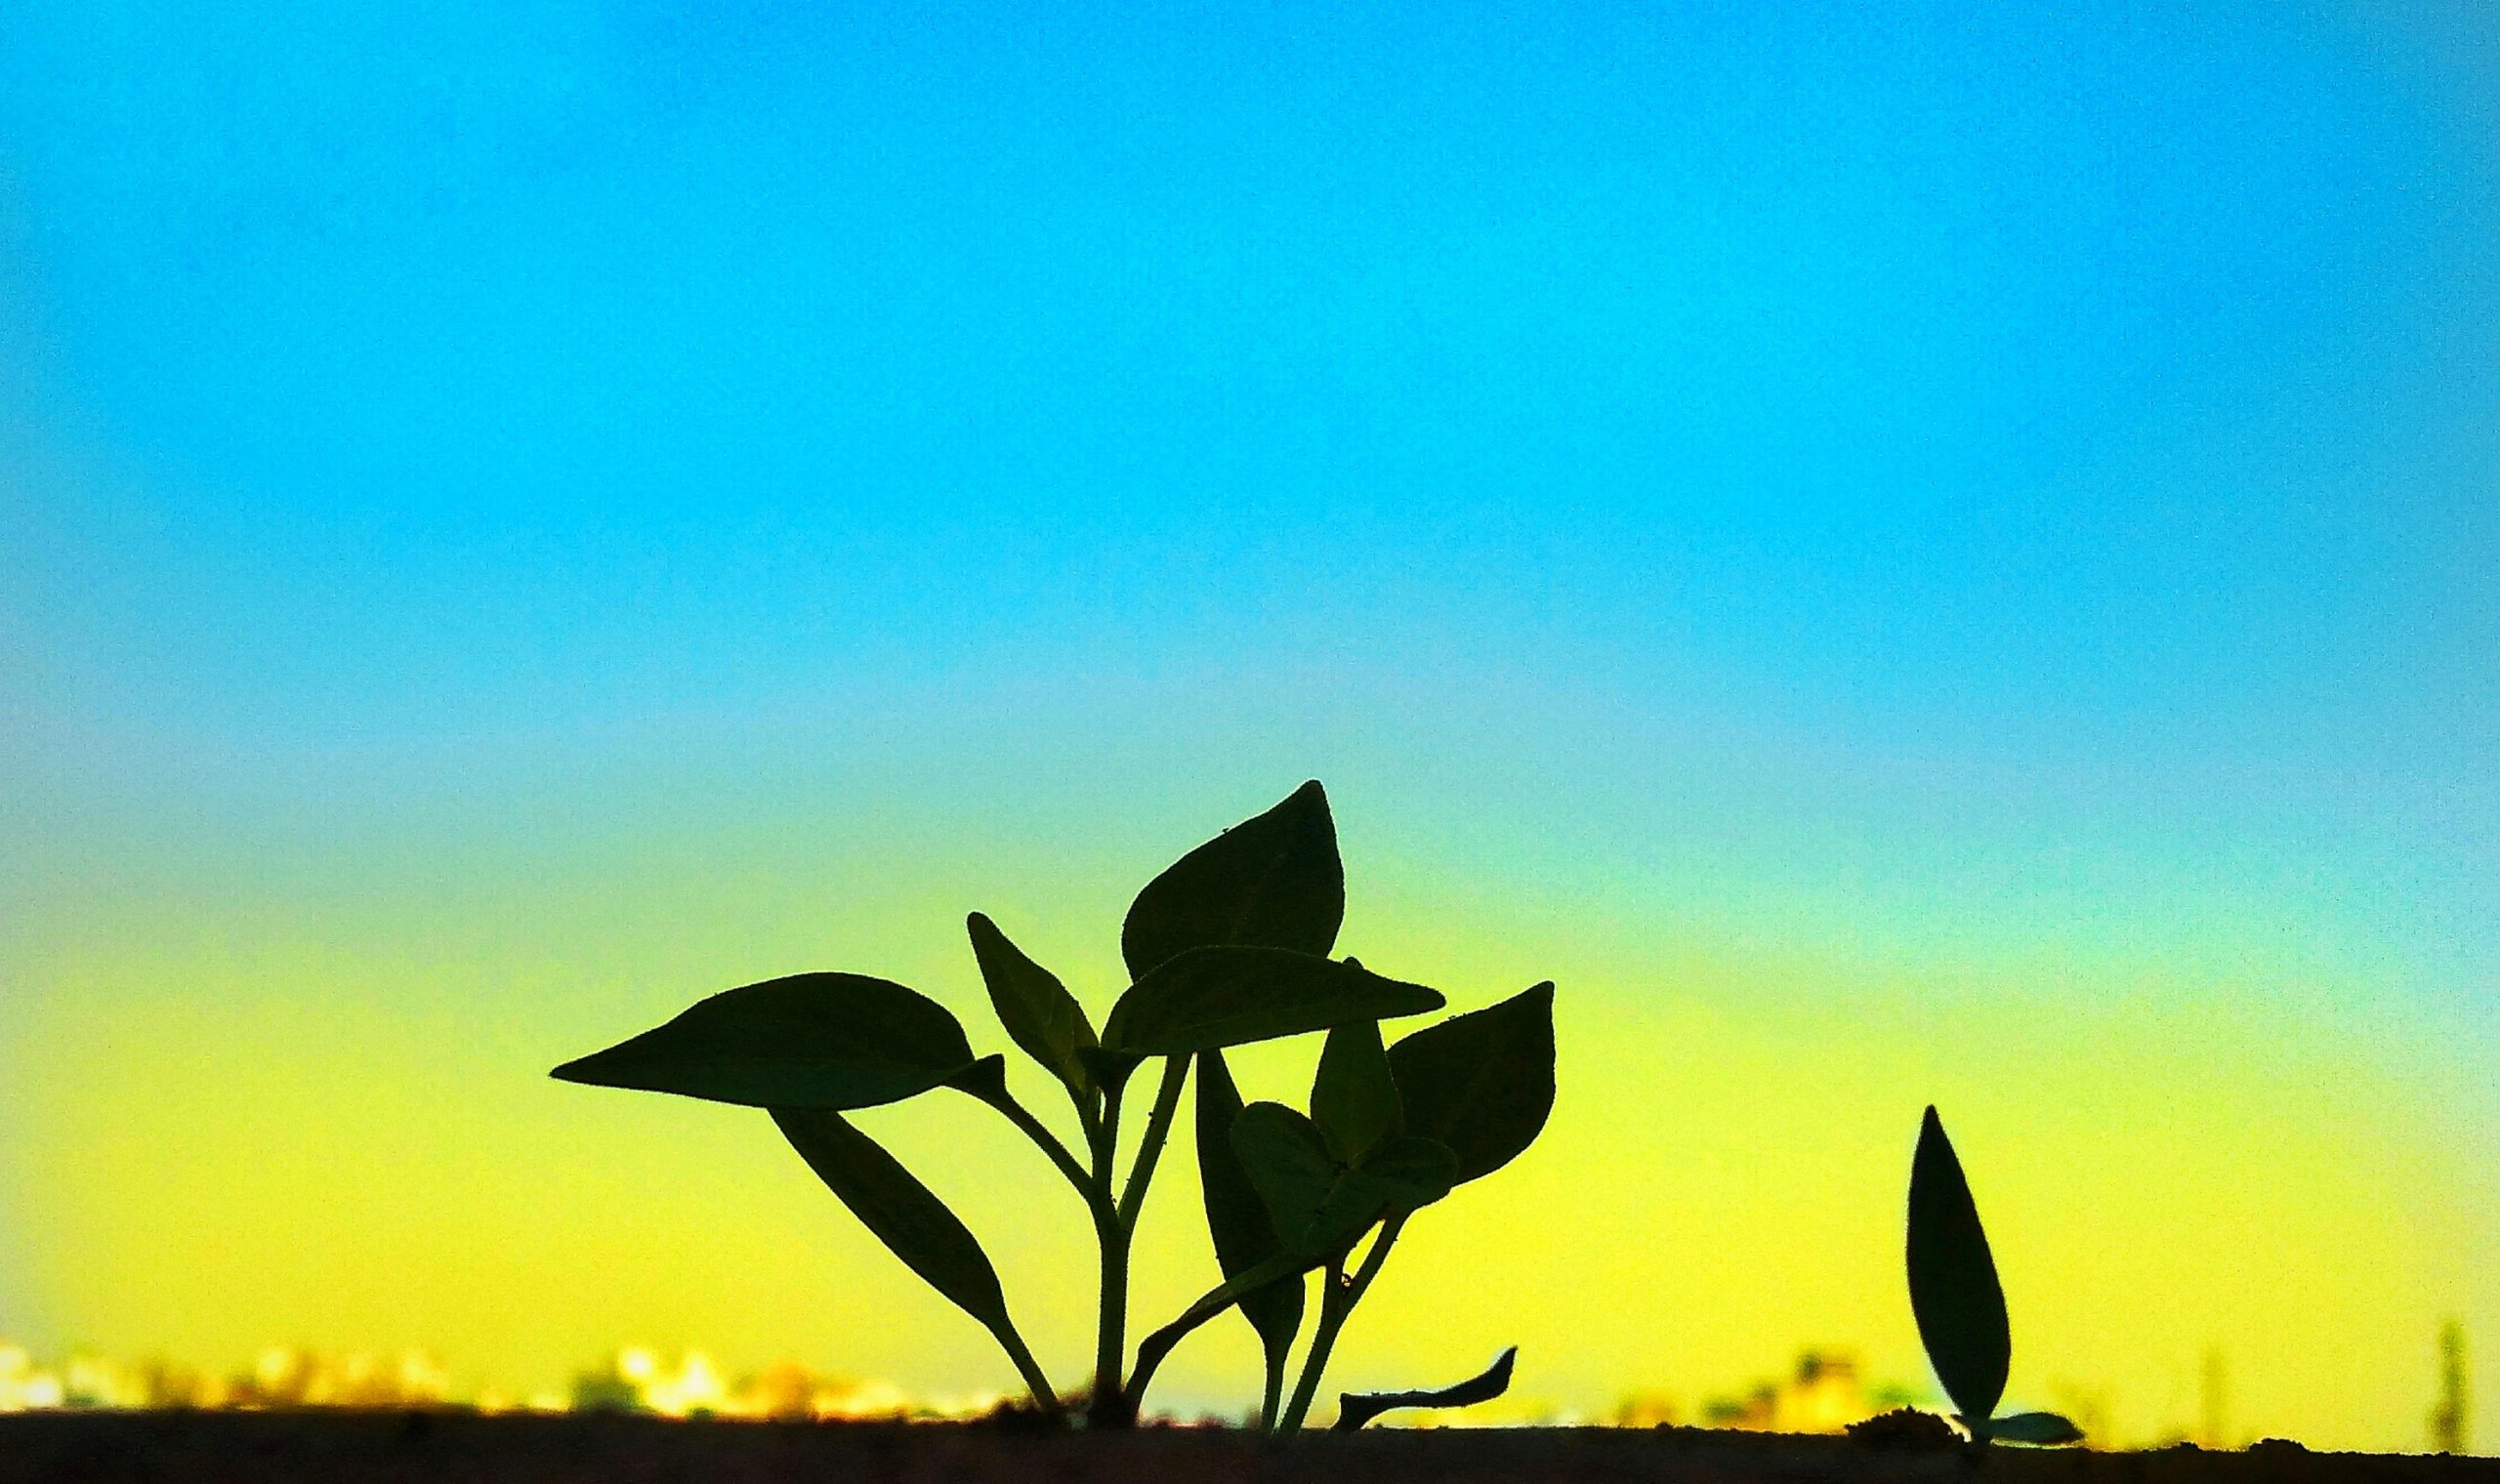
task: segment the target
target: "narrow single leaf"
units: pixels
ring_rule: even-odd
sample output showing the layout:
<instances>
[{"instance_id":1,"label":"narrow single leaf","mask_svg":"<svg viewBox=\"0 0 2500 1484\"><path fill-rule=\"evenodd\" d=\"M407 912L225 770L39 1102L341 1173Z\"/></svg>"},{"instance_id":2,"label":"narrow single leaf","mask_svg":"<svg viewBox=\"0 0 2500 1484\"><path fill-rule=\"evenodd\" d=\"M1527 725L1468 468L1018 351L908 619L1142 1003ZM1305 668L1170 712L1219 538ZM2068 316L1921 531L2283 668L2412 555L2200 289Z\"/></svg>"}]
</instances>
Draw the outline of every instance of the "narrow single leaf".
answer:
<instances>
[{"instance_id":1,"label":"narrow single leaf","mask_svg":"<svg viewBox=\"0 0 2500 1484\"><path fill-rule=\"evenodd\" d=\"M1269 946L1324 957L1334 945L1345 907L1343 867L1324 790L1312 780L1272 807L1189 851L1150 882L1134 900L1122 928L1122 951L1133 982L1172 958L1192 948L1220 945Z\"/></svg>"},{"instance_id":2,"label":"narrow single leaf","mask_svg":"<svg viewBox=\"0 0 2500 1484\"><path fill-rule=\"evenodd\" d=\"M1083 1010L1057 976L1025 955L983 914L976 912L967 917L968 931L995 1011L1013 1041L1043 1067L1061 1080L1080 1103L1095 1093L1095 1084L1081 1052L1097 1046L1097 1036Z\"/></svg>"},{"instance_id":3,"label":"narrow single leaf","mask_svg":"<svg viewBox=\"0 0 2500 1484\"><path fill-rule=\"evenodd\" d=\"M835 1111L771 1109L773 1121L817 1175L885 1246L940 1294L997 1335L1012 1329L1000 1283L989 1259L968 1228L939 1199L880 1145Z\"/></svg>"},{"instance_id":4,"label":"narrow single leaf","mask_svg":"<svg viewBox=\"0 0 2500 1484\"><path fill-rule=\"evenodd\" d=\"M963 1028L950 1011L923 995L889 980L848 973L806 973L748 985L709 997L657 1028L553 1070L555 1078L578 1083L662 1092L725 1102L771 1107L851 1109L894 1101L945 1083L975 1060Z\"/></svg>"},{"instance_id":5,"label":"narrow single leaf","mask_svg":"<svg viewBox=\"0 0 2500 1484\"><path fill-rule=\"evenodd\" d=\"M1341 1407L1333 1430L1356 1430L1385 1412L1401 1408L1446 1408L1472 1405L1497 1398L1509 1389L1518 1347L1507 1347L1483 1373L1463 1381L1441 1388L1379 1393L1341 1393Z\"/></svg>"},{"instance_id":6,"label":"narrow single leaf","mask_svg":"<svg viewBox=\"0 0 2500 1484\"><path fill-rule=\"evenodd\" d=\"M1545 1125L1555 1099L1554 985L1547 981L1485 1009L1455 1016L1401 1039L1387 1053L1403 1108L1405 1131L1443 1142L1457 1155L1460 1184L1500 1169L1530 1145Z\"/></svg>"},{"instance_id":7,"label":"narrow single leaf","mask_svg":"<svg viewBox=\"0 0 2500 1484\"><path fill-rule=\"evenodd\" d=\"M1223 1275L1229 1280L1283 1253L1271 1215L1230 1141L1230 1130L1243 1105L1221 1051L1197 1052L1197 1098L1194 1121L1201 1187L1212 1240ZM1291 1345L1304 1314L1305 1298L1303 1284L1278 1282L1242 1297L1238 1306L1259 1336L1271 1369Z\"/></svg>"},{"instance_id":8,"label":"narrow single leaf","mask_svg":"<svg viewBox=\"0 0 2500 1484\"><path fill-rule=\"evenodd\" d=\"M1984 1429L2006 1384L2010 1361L2010 1328L2000 1281L1966 1177L1934 1106L1926 1110L1914 1159L1908 1201L1906 1262L1910 1300L1919 1333L1938 1381L1976 1435Z\"/></svg>"},{"instance_id":9,"label":"narrow single leaf","mask_svg":"<svg viewBox=\"0 0 2500 1484\"><path fill-rule=\"evenodd\" d=\"M1131 987L1114 1007L1104 1031L1104 1049L1131 1055L1180 1054L1327 1029L1350 1022L1424 1013L1445 1004L1437 990L1377 975L1359 966L1283 949L1261 947L1200 947L1173 957Z\"/></svg>"},{"instance_id":10,"label":"narrow single leaf","mask_svg":"<svg viewBox=\"0 0 2500 1484\"><path fill-rule=\"evenodd\" d=\"M1355 1163L1379 1141L1398 1133L1402 1126L1398 1092L1384 1049L1377 1021L1363 1020L1338 1025L1328 1032L1317 1066L1310 1101L1311 1115L1340 1159Z\"/></svg>"},{"instance_id":11,"label":"narrow single leaf","mask_svg":"<svg viewBox=\"0 0 2500 1484\"><path fill-rule=\"evenodd\" d=\"M2076 1424L2062 1416L2053 1413L2038 1412L2020 1414L1992 1421L1987 1425L1988 1436L1993 1440L2047 1446L2076 1443L2084 1440L2084 1434Z\"/></svg>"}]
</instances>

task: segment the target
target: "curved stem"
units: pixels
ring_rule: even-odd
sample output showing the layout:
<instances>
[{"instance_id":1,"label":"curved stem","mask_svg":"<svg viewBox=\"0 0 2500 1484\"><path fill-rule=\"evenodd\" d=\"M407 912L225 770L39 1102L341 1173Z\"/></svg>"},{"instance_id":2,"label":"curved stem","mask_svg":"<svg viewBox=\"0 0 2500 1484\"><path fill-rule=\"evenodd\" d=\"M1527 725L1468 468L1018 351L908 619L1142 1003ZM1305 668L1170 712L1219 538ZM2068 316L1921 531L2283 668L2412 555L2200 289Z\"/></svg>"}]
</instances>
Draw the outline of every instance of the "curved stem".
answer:
<instances>
[{"instance_id":1,"label":"curved stem","mask_svg":"<svg viewBox=\"0 0 2500 1484\"><path fill-rule=\"evenodd\" d=\"M1277 1282L1299 1281L1310 1265L1288 1255L1278 1255L1228 1280L1193 1302L1182 1315L1146 1337L1138 1347L1137 1363L1126 1389L1132 1404L1141 1398L1162 1360L1187 1336L1238 1303L1248 1296Z\"/></svg>"},{"instance_id":2,"label":"curved stem","mask_svg":"<svg viewBox=\"0 0 2500 1484\"><path fill-rule=\"evenodd\" d=\"M1322 1312L1288 1409L1276 1429L1280 1431L1299 1430L1307 1415L1339 1332L1377 1275L1406 1217L1399 1214L1383 1226L1351 1283L1345 1279L1341 1269L1332 1269L1323 1291Z\"/></svg>"},{"instance_id":3,"label":"curved stem","mask_svg":"<svg viewBox=\"0 0 2500 1484\"><path fill-rule=\"evenodd\" d=\"M1001 1113L1042 1151L1091 1208L1095 1205L1097 1192L1085 1170L1056 1135L1002 1086L971 1094Z\"/></svg>"},{"instance_id":4,"label":"curved stem","mask_svg":"<svg viewBox=\"0 0 2500 1484\"><path fill-rule=\"evenodd\" d=\"M1022 1377L1035 1403L1045 1415L1056 1418L1064 1416L1064 1407L1037 1361L1011 1323L1003 1325L992 1332Z\"/></svg>"}]
</instances>

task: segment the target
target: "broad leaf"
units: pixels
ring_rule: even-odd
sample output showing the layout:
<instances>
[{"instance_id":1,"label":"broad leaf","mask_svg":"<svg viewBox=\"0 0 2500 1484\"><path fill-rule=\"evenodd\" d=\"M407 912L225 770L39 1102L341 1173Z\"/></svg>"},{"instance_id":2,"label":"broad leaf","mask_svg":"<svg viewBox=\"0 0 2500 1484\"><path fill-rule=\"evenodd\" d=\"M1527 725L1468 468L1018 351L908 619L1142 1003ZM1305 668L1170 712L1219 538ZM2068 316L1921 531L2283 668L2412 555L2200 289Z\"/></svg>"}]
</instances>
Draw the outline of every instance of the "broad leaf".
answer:
<instances>
[{"instance_id":1,"label":"broad leaf","mask_svg":"<svg viewBox=\"0 0 2500 1484\"><path fill-rule=\"evenodd\" d=\"M1335 1255L1353 1246L1372 1223L1388 1216L1417 1209L1440 1198L1452 1185L1457 1161L1445 1147L1429 1139L1402 1137L1386 1141L1360 1166L1351 1168L1335 1158L1314 1123L1282 1104L1263 1101L1249 1105L1233 1121L1229 1139L1251 1182L1268 1209L1275 1233L1287 1251L1306 1256Z\"/></svg>"},{"instance_id":2,"label":"broad leaf","mask_svg":"<svg viewBox=\"0 0 2500 1484\"><path fill-rule=\"evenodd\" d=\"M894 1101L938 1086L965 1070L974 1060L964 1030L951 1012L921 994L889 980L848 973L806 973L736 988L705 999L659 1027L555 1069L553 1076L569 1082L654 1091L752 1106L849 1109Z\"/></svg>"},{"instance_id":3,"label":"broad leaf","mask_svg":"<svg viewBox=\"0 0 2500 1484\"><path fill-rule=\"evenodd\" d=\"M1412 1212L1444 1197L1456 1182L1457 1162L1452 1152L1435 1140L1403 1135L1381 1144L1362 1164L1340 1172L1306 1228L1300 1244L1305 1250L1328 1252L1348 1248L1376 1220Z\"/></svg>"},{"instance_id":4,"label":"broad leaf","mask_svg":"<svg viewBox=\"0 0 2500 1484\"><path fill-rule=\"evenodd\" d=\"M995 1011L1011 1039L1038 1063L1062 1081L1081 1103L1095 1092L1094 1080L1079 1052L1097 1046L1097 1036L1084 1011L1058 977L1026 956L985 915L976 912L967 917L968 931Z\"/></svg>"},{"instance_id":5,"label":"broad leaf","mask_svg":"<svg viewBox=\"0 0 2500 1484\"><path fill-rule=\"evenodd\" d=\"M1457 1155L1459 1183L1479 1178L1502 1167L1530 1145L1545 1125L1555 1098L1554 985L1547 981L1488 1008L1450 1018L1399 1040L1387 1053L1403 1108L1405 1131L1443 1142Z\"/></svg>"},{"instance_id":6,"label":"broad leaf","mask_svg":"<svg viewBox=\"0 0 2500 1484\"><path fill-rule=\"evenodd\" d=\"M1221 1051L1197 1052L1197 1098L1194 1121L1201 1187L1212 1240L1224 1277L1233 1279L1283 1253L1272 1217L1230 1140L1230 1131L1243 1106ZM1305 1305L1304 1286L1298 1282L1277 1282L1243 1297L1238 1306L1259 1336L1271 1371L1278 1366L1299 1329Z\"/></svg>"},{"instance_id":7,"label":"broad leaf","mask_svg":"<svg viewBox=\"0 0 2500 1484\"><path fill-rule=\"evenodd\" d=\"M1170 959L1190 949L1218 945L1268 946L1324 957L1334 945L1345 906L1343 868L1324 790L1313 780L1267 811L1237 825L1186 854L1154 879L1135 898L1122 928L1122 952L1132 979L1139 980Z\"/></svg>"},{"instance_id":8,"label":"broad leaf","mask_svg":"<svg viewBox=\"0 0 2500 1484\"><path fill-rule=\"evenodd\" d=\"M1231 1122L1228 1137L1247 1176L1270 1215L1272 1229L1287 1249L1299 1253L1324 1252L1325 1246L1309 1241L1312 1224L1344 1170L1313 1124L1303 1115L1277 1102L1260 1101L1243 1108Z\"/></svg>"},{"instance_id":9,"label":"broad leaf","mask_svg":"<svg viewBox=\"0 0 2500 1484\"><path fill-rule=\"evenodd\" d=\"M989 1259L963 1221L885 1149L836 1112L771 1109L774 1122L817 1175L888 1249L934 1288L996 1335L1012 1329L999 1280Z\"/></svg>"},{"instance_id":10,"label":"broad leaf","mask_svg":"<svg viewBox=\"0 0 2500 1484\"><path fill-rule=\"evenodd\" d=\"M2085 1435L2075 1423L2061 1415L2043 1412L2019 1414L1990 1422L1986 1428L1987 1436L1994 1440L2039 1445L2062 1445L2083 1441Z\"/></svg>"},{"instance_id":11,"label":"broad leaf","mask_svg":"<svg viewBox=\"0 0 2500 1484\"><path fill-rule=\"evenodd\" d=\"M1933 1105L1927 1109L1915 1154L1908 1200L1906 1261L1911 1306L1922 1340L1940 1383L1976 1435L1984 1430L2006 1383L2010 1360L2010 1330L2001 1285L1966 1177Z\"/></svg>"},{"instance_id":12,"label":"broad leaf","mask_svg":"<svg viewBox=\"0 0 2500 1484\"><path fill-rule=\"evenodd\" d=\"M1509 1388L1518 1347L1507 1348L1485 1371L1471 1379L1445 1387L1382 1393L1340 1393L1340 1412L1333 1430L1355 1430L1387 1411L1402 1408L1449 1408L1476 1404L1500 1397Z\"/></svg>"},{"instance_id":13,"label":"broad leaf","mask_svg":"<svg viewBox=\"0 0 2500 1484\"><path fill-rule=\"evenodd\" d=\"M1130 1055L1180 1054L1327 1029L1351 1022L1415 1014L1440 1008L1445 1001L1436 990L1377 975L1359 966L1283 949L1261 947L1200 947L1168 960L1131 987L1114 1007L1104 1032L1104 1049Z\"/></svg>"},{"instance_id":14,"label":"broad leaf","mask_svg":"<svg viewBox=\"0 0 2500 1484\"><path fill-rule=\"evenodd\" d=\"M1317 1067L1310 1100L1311 1115L1340 1159L1354 1163L1382 1139L1399 1133L1402 1124L1398 1094L1376 1021L1354 1021L1330 1029Z\"/></svg>"}]
</instances>

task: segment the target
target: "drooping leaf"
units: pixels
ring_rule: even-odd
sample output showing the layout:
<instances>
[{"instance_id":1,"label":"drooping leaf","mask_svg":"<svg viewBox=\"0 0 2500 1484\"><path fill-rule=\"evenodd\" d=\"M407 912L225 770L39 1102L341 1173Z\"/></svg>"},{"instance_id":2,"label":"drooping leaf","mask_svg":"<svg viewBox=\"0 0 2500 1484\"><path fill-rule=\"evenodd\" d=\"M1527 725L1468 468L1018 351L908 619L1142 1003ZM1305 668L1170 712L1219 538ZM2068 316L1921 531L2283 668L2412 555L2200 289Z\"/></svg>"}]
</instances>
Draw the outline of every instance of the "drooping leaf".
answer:
<instances>
[{"instance_id":1,"label":"drooping leaf","mask_svg":"<svg viewBox=\"0 0 2500 1484\"><path fill-rule=\"evenodd\" d=\"M1417 1014L1440 1008L1444 999L1431 988L1384 977L1354 965L1277 948L1218 946L1191 949L1168 960L1130 988L1112 1010L1104 1031L1104 1049L1131 1055L1180 1054L1321 1030L1354 1021Z\"/></svg>"},{"instance_id":2,"label":"drooping leaf","mask_svg":"<svg viewBox=\"0 0 2500 1484\"><path fill-rule=\"evenodd\" d=\"M1517 1353L1516 1345L1505 1349L1485 1371L1468 1380L1445 1387L1380 1393L1340 1393L1340 1412L1333 1430L1356 1430L1385 1412L1402 1408L1449 1408L1476 1404L1500 1397L1509 1388Z\"/></svg>"},{"instance_id":3,"label":"drooping leaf","mask_svg":"<svg viewBox=\"0 0 2500 1484\"><path fill-rule=\"evenodd\" d=\"M852 1109L893 1101L939 1086L975 1060L963 1028L949 1010L916 991L881 978L846 973L806 973L748 985L709 997L659 1027L553 1070L555 1078L578 1083L662 1092L725 1102L771 1107Z\"/></svg>"},{"instance_id":4,"label":"drooping leaf","mask_svg":"<svg viewBox=\"0 0 2500 1484\"><path fill-rule=\"evenodd\" d=\"M2010 1329L2001 1285L1966 1177L1934 1106L1926 1111L1915 1154L1908 1200L1906 1258L1909 1295L1917 1327L1938 1379L1976 1436L1983 1431L2006 1384L2010 1361Z\"/></svg>"},{"instance_id":5,"label":"drooping leaf","mask_svg":"<svg viewBox=\"0 0 2500 1484\"><path fill-rule=\"evenodd\" d=\"M1230 1140L1230 1131L1243 1106L1221 1051L1197 1052L1196 1140L1202 1195L1220 1268L1227 1279L1235 1278L1284 1252L1271 1216ZM1279 1365L1299 1329L1305 1305L1304 1286L1298 1282L1277 1282L1241 1298L1239 1307L1260 1338L1271 1370Z\"/></svg>"},{"instance_id":6,"label":"drooping leaf","mask_svg":"<svg viewBox=\"0 0 2500 1484\"><path fill-rule=\"evenodd\" d=\"M1334 945L1345 906L1343 867L1324 790L1314 779L1278 804L1189 851L1150 882L1135 898L1122 928L1122 952L1133 982L1172 958L1193 948L1221 945L1266 946L1324 957Z\"/></svg>"},{"instance_id":7,"label":"drooping leaf","mask_svg":"<svg viewBox=\"0 0 2500 1484\"><path fill-rule=\"evenodd\" d=\"M818 1176L885 1246L940 1294L996 1334L1013 1329L995 1268L968 1228L933 1192L880 1145L835 1111L771 1109L775 1124Z\"/></svg>"},{"instance_id":8,"label":"drooping leaf","mask_svg":"<svg viewBox=\"0 0 2500 1484\"><path fill-rule=\"evenodd\" d=\"M967 917L968 931L995 1011L1013 1041L1044 1068L1060 1079L1080 1103L1095 1093L1095 1082L1080 1053L1097 1046L1097 1036L1083 1010L1057 976L1025 955L983 914L976 912Z\"/></svg>"},{"instance_id":9,"label":"drooping leaf","mask_svg":"<svg viewBox=\"0 0 2500 1484\"><path fill-rule=\"evenodd\" d=\"M1534 1140L1550 1115L1555 1096L1554 985L1547 981L1485 1009L1455 1016L1401 1039L1387 1053L1403 1108L1405 1130L1445 1143L1458 1156L1458 1183L1481 1177L1511 1161Z\"/></svg>"},{"instance_id":10,"label":"drooping leaf","mask_svg":"<svg viewBox=\"0 0 2500 1484\"><path fill-rule=\"evenodd\" d=\"M1329 1030L1318 1063L1310 1099L1311 1115L1338 1157L1352 1164L1384 1138L1397 1134L1402 1126L1399 1097L1376 1021L1354 1021Z\"/></svg>"},{"instance_id":11,"label":"drooping leaf","mask_svg":"<svg viewBox=\"0 0 2500 1484\"><path fill-rule=\"evenodd\" d=\"M2083 1442L2084 1434L2073 1422L2057 1413L2035 1412L2020 1414L1992 1421L1987 1425L1987 1435L1993 1440L2047 1446Z\"/></svg>"}]
</instances>

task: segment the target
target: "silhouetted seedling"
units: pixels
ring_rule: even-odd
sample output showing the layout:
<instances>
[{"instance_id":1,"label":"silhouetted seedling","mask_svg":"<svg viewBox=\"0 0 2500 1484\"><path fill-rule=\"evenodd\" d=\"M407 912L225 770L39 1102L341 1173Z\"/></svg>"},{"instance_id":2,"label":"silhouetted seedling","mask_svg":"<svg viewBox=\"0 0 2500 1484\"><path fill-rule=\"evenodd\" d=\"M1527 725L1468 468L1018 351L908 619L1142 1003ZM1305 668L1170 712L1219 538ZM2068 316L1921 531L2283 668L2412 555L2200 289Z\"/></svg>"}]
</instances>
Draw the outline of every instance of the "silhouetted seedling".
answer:
<instances>
[{"instance_id":1,"label":"silhouetted seedling","mask_svg":"<svg viewBox=\"0 0 2500 1484\"><path fill-rule=\"evenodd\" d=\"M1996 1440L2037 1444L2080 1442L2083 1434L2069 1420L2050 1412L1994 1418L2010 1368L2010 1326L1999 1278L1967 1180L1934 1106L1926 1111L1914 1160L1908 1202L1906 1259L1911 1305L1921 1338L1939 1381L1958 1412L1957 1420L1977 1445Z\"/></svg>"},{"instance_id":2,"label":"silhouetted seedling","mask_svg":"<svg viewBox=\"0 0 2500 1484\"><path fill-rule=\"evenodd\" d=\"M659 1027L556 1069L557 1078L764 1107L810 1167L884 1246L997 1339L1046 1414L1063 1415L1063 1405L1013 1322L995 1270L973 1233L928 1187L844 1115L947 1087L995 1108L1043 1152L1083 1201L1100 1245L1100 1315L1087 1419L1092 1426L1129 1426L1157 1366L1187 1334L1237 1306L1259 1334L1267 1361L1262 1419L1284 1431L1301 1426L1338 1336L1414 1213L1516 1158L1541 1131L1555 1096L1551 983L1384 1045L1379 1022L1441 1008L1441 994L1330 957L1344 913L1344 875L1325 795L1316 782L1180 858L1138 893L1121 930L1130 983L1099 1031L1067 988L978 912L967 920L974 952L1002 1028L1068 1095L1083 1141L1082 1160L1008 1091L1001 1055L976 1056L960 1021L937 1002L893 981L850 973L798 974L714 994ZM1123 1374L1131 1241L1191 1067L1197 1067L1196 1144L1208 1221L1224 1282L1138 1345L1134 1365ZM1222 1052L1230 1046L1312 1033L1326 1034L1307 1114L1271 1101L1243 1106ZM1499 1394L1509 1380L1510 1352L1489 1373L1453 1388L1344 1399L1354 1426L1391 1406L1456 1406ZM1144 1062L1161 1060L1157 1090L1126 1177L1114 1170L1125 1088ZM1306 1312L1305 1277L1325 1272L1317 1319L1289 1403L1282 1381Z\"/></svg>"}]
</instances>

